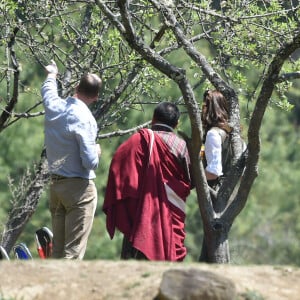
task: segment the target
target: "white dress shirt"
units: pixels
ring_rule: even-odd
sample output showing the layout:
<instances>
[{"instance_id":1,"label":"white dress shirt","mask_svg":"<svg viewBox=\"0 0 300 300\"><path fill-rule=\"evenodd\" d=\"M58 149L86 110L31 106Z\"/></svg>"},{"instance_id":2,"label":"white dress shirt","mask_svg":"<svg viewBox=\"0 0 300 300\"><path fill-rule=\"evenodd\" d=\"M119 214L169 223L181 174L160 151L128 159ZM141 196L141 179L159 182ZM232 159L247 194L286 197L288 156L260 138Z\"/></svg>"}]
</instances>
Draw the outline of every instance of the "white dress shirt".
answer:
<instances>
[{"instance_id":1,"label":"white dress shirt","mask_svg":"<svg viewBox=\"0 0 300 300\"><path fill-rule=\"evenodd\" d=\"M96 143L97 129L97 125L96 121L88 107L83 101L72 97L65 99L59 97L57 91L57 86L55 78L48 77L44 83L41 90L45 112L45 140L46 152L50 173L70 177L79 177L93 180L96 176L94 171L97 167L99 162L98 152Z\"/></svg>"}]
</instances>

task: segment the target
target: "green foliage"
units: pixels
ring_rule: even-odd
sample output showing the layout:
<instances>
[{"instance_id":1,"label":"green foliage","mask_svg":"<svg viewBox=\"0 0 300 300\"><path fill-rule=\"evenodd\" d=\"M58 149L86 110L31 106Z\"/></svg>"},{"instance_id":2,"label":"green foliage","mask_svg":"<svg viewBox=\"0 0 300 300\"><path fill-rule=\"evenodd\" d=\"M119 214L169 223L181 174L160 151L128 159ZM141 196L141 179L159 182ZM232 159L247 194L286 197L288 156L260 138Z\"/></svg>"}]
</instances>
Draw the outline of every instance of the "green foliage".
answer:
<instances>
[{"instance_id":1,"label":"green foliage","mask_svg":"<svg viewBox=\"0 0 300 300\"><path fill-rule=\"evenodd\" d=\"M299 265L298 241L299 231L299 223L297 220L300 212L298 203L299 199L298 184L300 179L299 164L300 166L299 153L300 149L299 128L295 129L293 125L287 121L287 114L281 112L276 109L269 109L266 117L261 139L262 141L262 151L259 166L259 175L254 185L246 207L241 213L234 224L231 233L231 245L233 253L233 260L237 263L243 262L250 263L252 262L266 264L294 264Z\"/></svg>"},{"instance_id":2,"label":"green foliage","mask_svg":"<svg viewBox=\"0 0 300 300\"><path fill-rule=\"evenodd\" d=\"M264 300L265 298L258 292L254 290L249 290L246 292L241 294L238 298L240 300Z\"/></svg>"},{"instance_id":3,"label":"green foliage","mask_svg":"<svg viewBox=\"0 0 300 300\"><path fill-rule=\"evenodd\" d=\"M190 195L187 202L187 206L186 229L186 234L187 232L185 243L188 252L187 254L186 261L198 261L200 254L201 249L200 247L202 242L203 236L202 225L202 221L197 200L196 192L193 190Z\"/></svg>"},{"instance_id":4,"label":"green foliage","mask_svg":"<svg viewBox=\"0 0 300 300\"><path fill-rule=\"evenodd\" d=\"M3 295L1 291L0 292L0 300L15 300L16 298L11 297L7 297Z\"/></svg>"},{"instance_id":5,"label":"green foliage","mask_svg":"<svg viewBox=\"0 0 300 300\"><path fill-rule=\"evenodd\" d=\"M28 167L38 160L43 146L43 117L17 119L19 113L39 113L43 110L40 101L39 89L44 77L43 66L53 59L58 62L62 90L65 95L71 92L82 73L88 71L99 73L104 83L101 99L95 110L105 104L121 83L125 83L134 67L138 70L137 74L124 92L98 119L100 134L134 127L151 119L154 105L164 99L178 103L183 114L179 129L190 134L190 126L187 113L178 86L144 61L124 41L122 36L94 3L67 1L30 0L14 1L8 0L0 3L1 18L0 35L0 53L3 58L0 64L0 114L10 98L13 90L13 77L7 45L17 24L19 29L16 39L15 49L20 67L20 79L18 103L9 119L11 125L0 133L0 221L5 222L12 198L8 184L8 177L13 178L16 185ZM258 178L255 182L246 206L233 225L230 237L233 263L300 264L297 242L300 232L298 194L297 188L300 178L300 141L299 137L300 115L300 81L295 80L290 83L285 82L278 84L271 100L261 131L262 144ZM269 62L280 45L289 41L298 25L299 10L291 10L290 4L283 1L222 1L221 6L214 1L189 1L189 5L175 9L181 27L196 47L239 94L244 138L246 139L248 123ZM109 165L114 151L129 135L101 140L102 158L98 169L96 182L99 198L95 221L87 250L86 259L119 259L122 236L118 233L112 242L105 231L105 216L101 209L104 197ZM203 90L212 87L197 64L190 59L175 38L171 30L167 29L161 40L155 42L155 47L169 62L185 70L191 85L201 82L199 88L195 90L195 96L201 103ZM148 1L141 1L138 5L132 2L129 8L135 12L135 27L141 42L150 43L162 27L162 18ZM198 261L202 242L202 222L194 190L188 200L186 226L188 255L187 260ZM48 189L46 188L36 211L20 238L28 244L36 258L34 231L41 226L51 227L48 206ZM282 73L290 73L300 70L299 52L284 64ZM66 70L71 70L71 79L67 83L63 81ZM119 21L119 12L115 6L113 12ZM90 17L89 22L82 22Z\"/></svg>"}]
</instances>

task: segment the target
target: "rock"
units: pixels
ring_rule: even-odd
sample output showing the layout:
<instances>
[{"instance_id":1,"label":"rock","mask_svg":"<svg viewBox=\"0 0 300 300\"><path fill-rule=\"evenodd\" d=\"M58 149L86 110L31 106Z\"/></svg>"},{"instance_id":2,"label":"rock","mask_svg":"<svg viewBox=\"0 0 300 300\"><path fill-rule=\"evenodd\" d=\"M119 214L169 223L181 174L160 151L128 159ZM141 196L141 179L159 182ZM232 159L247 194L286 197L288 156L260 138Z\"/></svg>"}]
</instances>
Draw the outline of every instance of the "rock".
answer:
<instances>
[{"instance_id":1,"label":"rock","mask_svg":"<svg viewBox=\"0 0 300 300\"><path fill-rule=\"evenodd\" d=\"M236 299L237 295L235 284L230 280L224 277L208 271L203 271L196 269L172 269L165 272L160 286L158 295L156 296L155 300L231 300Z\"/></svg>"}]
</instances>

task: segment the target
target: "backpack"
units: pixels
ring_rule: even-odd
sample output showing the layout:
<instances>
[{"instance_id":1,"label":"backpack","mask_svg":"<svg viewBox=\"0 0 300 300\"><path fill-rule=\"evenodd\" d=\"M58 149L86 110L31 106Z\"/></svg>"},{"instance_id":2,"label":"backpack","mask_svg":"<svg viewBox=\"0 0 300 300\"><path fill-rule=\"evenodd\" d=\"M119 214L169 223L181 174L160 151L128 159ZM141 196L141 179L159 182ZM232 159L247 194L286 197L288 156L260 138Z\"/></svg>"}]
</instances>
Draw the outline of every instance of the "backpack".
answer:
<instances>
[{"instance_id":1,"label":"backpack","mask_svg":"<svg viewBox=\"0 0 300 300\"><path fill-rule=\"evenodd\" d=\"M231 141L231 135L227 133L223 130L219 128L218 129L220 136L221 134L222 142L222 165L223 177L225 177L227 176L232 165L233 157L233 153Z\"/></svg>"}]
</instances>

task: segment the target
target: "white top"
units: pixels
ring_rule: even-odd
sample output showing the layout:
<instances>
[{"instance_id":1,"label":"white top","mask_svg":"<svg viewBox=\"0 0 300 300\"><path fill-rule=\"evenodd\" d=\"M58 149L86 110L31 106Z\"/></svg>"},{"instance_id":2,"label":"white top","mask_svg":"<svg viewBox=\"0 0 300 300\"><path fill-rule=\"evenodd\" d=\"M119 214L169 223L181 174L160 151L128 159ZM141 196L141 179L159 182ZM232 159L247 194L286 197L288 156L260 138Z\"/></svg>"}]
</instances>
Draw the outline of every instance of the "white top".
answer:
<instances>
[{"instance_id":1,"label":"white top","mask_svg":"<svg viewBox=\"0 0 300 300\"><path fill-rule=\"evenodd\" d=\"M223 175L222 168L222 138L219 131L218 132L218 128L211 128L207 133L205 144L205 153L207 164L206 170L211 173L216 175L219 176Z\"/></svg>"}]
</instances>

